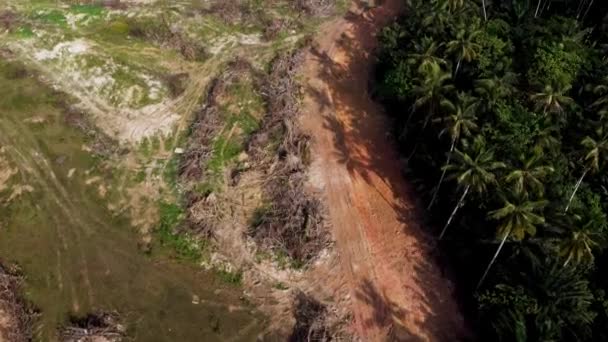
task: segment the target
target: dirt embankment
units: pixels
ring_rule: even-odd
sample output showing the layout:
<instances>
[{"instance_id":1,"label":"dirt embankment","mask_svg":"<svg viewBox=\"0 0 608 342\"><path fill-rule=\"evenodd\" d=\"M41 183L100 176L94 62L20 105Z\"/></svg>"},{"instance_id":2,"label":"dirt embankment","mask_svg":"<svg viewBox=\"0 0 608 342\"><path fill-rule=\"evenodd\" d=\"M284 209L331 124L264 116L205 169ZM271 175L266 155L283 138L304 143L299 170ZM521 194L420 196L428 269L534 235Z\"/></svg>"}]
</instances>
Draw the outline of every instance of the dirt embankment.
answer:
<instances>
[{"instance_id":1,"label":"dirt embankment","mask_svg":"<svg viewBox=\"0 0 608 342\"><path fill-rule=\"evenodd\" d=\"M466 335L463 319L455 301L450 281L443 276L433 256L433 243L420 226L420 215L414 194L400 171L402 167L392 142L387 137L389 123L380 106L372 101L368 92L374 50L377 45L376 36L382 26L387 24L401 11L404 0L386 0L378 7L370 10L364 9L363 2L355 1L352 10L343 18L332 21L324 25L300 72L305 79L302 125L312 138L312 156L311 179L312 186L325 200L338 256L337 267L326 273L328 277L320 287L332 286L332 279L340 280L346 288L345 299L353 315L355 332L364 340L369 341L395 340L402 341L458 341Z\"/></svg>"}]
</instances>

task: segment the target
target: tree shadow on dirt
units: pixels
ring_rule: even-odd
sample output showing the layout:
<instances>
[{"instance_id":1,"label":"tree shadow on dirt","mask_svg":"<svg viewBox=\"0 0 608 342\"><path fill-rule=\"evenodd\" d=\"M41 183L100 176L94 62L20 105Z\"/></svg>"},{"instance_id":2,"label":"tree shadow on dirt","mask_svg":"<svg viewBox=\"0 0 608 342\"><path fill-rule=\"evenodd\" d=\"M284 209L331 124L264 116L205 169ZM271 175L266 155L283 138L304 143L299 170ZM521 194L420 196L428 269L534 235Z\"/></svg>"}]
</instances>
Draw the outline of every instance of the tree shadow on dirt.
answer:
<instances>
[{"instance_id":1,"label":"tree shadow on dirt","mask_svg":"<svg viewBox=\"0 0 608 342\"><path fill-rule=\"evenodd\" d=\"M405 234L415 240L415 251L406 250L405 253L423 253L416 257L415 272L407 275L421 291L413 290L420 298L424 308L415 308L419 311L427 311L420 317L426 317L423 322L414 322L418 329L426 331L434 341L463 341L467 334L458 310L454 310L450 285L437 265L441 263L433 238L420 227L424 222L424 213L413 188L404 178L402 171L404 167L397 152L397 146L389 132L391 123L379 105L370 100L369 83L373 78L368 67L375 51L375 35L385 22L384 7L360 13L351 12L345 17L352 28L351 33L341 35L339 46L344 54L341 58L342 63L336 63L327 52L313 46L311 52L321 66L319 74L315 75L327 84L331 96L314 89L304 89L324 108L338 108L341 114L339 118L330 110L323 115L323 128L333 132L334 157L340 164L344 165L350 174L358 176L374 188L385 202L392 206ZM370 280L364 280L360 285L357 298L373 307L374 314L364 324L383 327L392 326L392 340L403 341L416 341L421 338L399 323L408 319L408 312L381 294ZM388 200L381 189L376 188L378 178L390 189L397 201ZM359 1L361 9L365 1Z\"/></svg>"}]
</instances>

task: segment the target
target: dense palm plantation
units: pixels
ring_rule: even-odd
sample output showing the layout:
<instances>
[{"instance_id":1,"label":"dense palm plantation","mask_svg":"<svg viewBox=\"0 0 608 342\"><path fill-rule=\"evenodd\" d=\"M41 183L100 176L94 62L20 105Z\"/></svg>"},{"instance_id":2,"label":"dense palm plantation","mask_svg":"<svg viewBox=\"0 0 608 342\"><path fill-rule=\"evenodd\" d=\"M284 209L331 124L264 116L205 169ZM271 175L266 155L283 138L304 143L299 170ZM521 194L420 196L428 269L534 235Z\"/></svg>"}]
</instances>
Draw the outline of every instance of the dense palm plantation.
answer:
<instances>
[{"instance_id":1,"label":"dense palm plantation","mask_svg":"<svg viewBox=\"0 0 608 342\"><path fill-rule=\"evenodd\" d=\"M587 341L608 339L608 250L608 27L608 4L591 0L507 0L503 1L445 0L411 0L408 14L383 31L377 93L395 117L396 134L408 164L408 172L419 181L419 191L427 201L433 233L450 261L463 293L470 294L464 301L475 321L481 340L524 341Z\"/></svg>"}]
</instances>

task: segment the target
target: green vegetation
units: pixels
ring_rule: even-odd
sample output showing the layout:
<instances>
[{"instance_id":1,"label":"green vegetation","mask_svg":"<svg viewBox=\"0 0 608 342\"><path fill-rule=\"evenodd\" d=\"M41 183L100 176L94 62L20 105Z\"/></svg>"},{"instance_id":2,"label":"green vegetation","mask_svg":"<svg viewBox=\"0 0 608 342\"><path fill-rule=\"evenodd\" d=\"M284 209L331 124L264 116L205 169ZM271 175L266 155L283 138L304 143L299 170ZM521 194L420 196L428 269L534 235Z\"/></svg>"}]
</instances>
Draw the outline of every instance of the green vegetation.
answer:
<instances>
[{"instance_id":1,"label":"green vegetation","mask_svg":"<svg viewBox=\"0 0 608 342\"><path fill-rule=\"evenodd\" d=\"M230 271L224 268L217 268L216 267L215 272L220 279L224 282L231 285L240 286L242 282L242 272L240 271Z\"/></svg>"},{"instance_id":2,"label":"green vegetation","mask_svg":"<svg viewBox=\"0 0 608 342\"><path fill-rule=\"evenodd\" d=\"M419 181L421 193L427 199L441 247L449 257L464 293L469 292L478 321L480 341L602 341L608 339L608 280L602 273L608 269L608 175L608 78L606 4L592 1L523 1L493 2L487 1L412 0L407 15L383 31L377 92L395 116L396 135L408 160L408 172Z\"/></svg>"},{"instance_id":3,"label":"green vegetation","mask_svg":"<svg viewBox=\"0 0 608 342\"><path fill-rule=\"evenodd\" d=\"M186 234L177 232L176 229L182 221L184 217L184 213L182 207L173 203L159 202L160 222L156 232L160 245L171 248L175 253L175 257L182 260L197 262L201 261L206 245L198 239L190 237Z\"/></svg>"}]
</instances>

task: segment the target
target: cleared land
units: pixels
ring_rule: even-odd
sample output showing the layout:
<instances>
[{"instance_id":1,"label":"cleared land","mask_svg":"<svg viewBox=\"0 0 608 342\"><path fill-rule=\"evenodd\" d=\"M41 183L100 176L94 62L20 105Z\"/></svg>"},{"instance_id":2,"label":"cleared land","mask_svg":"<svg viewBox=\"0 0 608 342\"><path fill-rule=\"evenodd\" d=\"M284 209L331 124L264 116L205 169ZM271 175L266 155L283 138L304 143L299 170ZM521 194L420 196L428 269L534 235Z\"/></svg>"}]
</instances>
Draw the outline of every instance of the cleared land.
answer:
<instances>
[{"instance_id":1,"label":"cleared land","mask_svg":"<svg viewBox=\"0 0 608 342\"><path fill-rule=\"evenodd\" d=\"M302 123L312 137L312 184L326 200L339 262L338 270L343 276L349 304L354 316L355 330L366 340L380 341L387 338L402 341L455 341L464 337L463 319L456 304L449 280L443 277L433 255L432 239L422 231L416 201L411 190L400 173L401 167L394 147L386 135L388 122L379 105L372 101L367 91L378 29L396 15L402 6L402 0L388 1L378 8L367 11L355 4L347 16L324 25L315 46L310 53L302 70L306 83Z\"/></svg>"}]
</instances>

